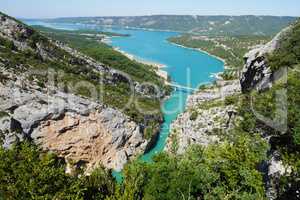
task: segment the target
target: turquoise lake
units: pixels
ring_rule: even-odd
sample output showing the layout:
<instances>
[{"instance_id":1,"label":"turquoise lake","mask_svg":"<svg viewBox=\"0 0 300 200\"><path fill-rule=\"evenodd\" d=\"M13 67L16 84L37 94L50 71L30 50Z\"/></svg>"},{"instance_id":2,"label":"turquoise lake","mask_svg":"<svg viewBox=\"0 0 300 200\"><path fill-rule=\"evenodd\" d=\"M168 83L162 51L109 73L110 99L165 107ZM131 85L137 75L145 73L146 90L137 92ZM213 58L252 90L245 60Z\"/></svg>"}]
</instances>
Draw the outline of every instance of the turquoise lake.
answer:
<instances>
[{"instance_id":1,"label":"turquoise lake","mask_svg":"<svg viewBox=\"0 0 300 200\"><path fill-rule=\"evenodd\" d=\"M223 71L224 66L223 62L205 53L187 48L184 48L168 43L167 38L181 34L174 32L152 31L134 29L116 28L110 28L98 27L94 25L71 24L53 23L47 23L39 21L26 21L27 24L32 25L41 25L54 28L74 30L79 29L98 29L102 31L108 31L112 32L130 34L130 37L115 37L111 39L111 44L113 47L117 47L121 50L133 55L139 59L163 64L166 66L165 71L167 71L173 82L180 85L194 88L198 88L200 85L214 81L213 74ZM169 130L171 122L176 119L177 116L184 111L186 100L190 92L177 90L173 92L170 98L166 100L163 104L164 119L165 121L162 126L159 138L155 147L141 158L144 161L151 161L152 156L164 150L166 140L169 134ZM119 180L121 179L120 173L114 172L114 176Z\"/></svg>"}]
</instances>

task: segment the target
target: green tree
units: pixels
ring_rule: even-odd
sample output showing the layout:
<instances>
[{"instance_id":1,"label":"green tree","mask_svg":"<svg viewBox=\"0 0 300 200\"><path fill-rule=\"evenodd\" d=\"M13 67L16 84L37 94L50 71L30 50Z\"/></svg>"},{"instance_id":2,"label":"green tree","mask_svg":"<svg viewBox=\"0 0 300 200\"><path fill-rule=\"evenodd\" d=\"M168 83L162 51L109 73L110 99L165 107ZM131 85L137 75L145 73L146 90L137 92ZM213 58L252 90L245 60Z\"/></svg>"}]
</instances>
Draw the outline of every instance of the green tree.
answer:
<instances>
[{"instance_id":1,"label":"green tree","mask_svg":"<svg viewBox=\"0 0 300 200\"><path fill-rule=\"evenodd\" d=\"M114 187L114 181L111 176L111 173L100 168L96 170L89 176L71 176L65 173L65 165L64 161L53 154L40 152L35 146L26 142L15 146L11 149L7 150L0 147L0 199L14 200L17 199L37 199L45 200L50 199L67 200L85 200L95 199L100 200L113 193Z\"/></svg>"},{"instance_id":2,"label":"green tree","mask_svg":"<svg viewBox=\"0 0 300 200\"><path fill-rule=\"evenodd\" d=\"M181 155L171 155L164 153L155 156L152 163L145 163L136 161L128 165L124 171L125 178L123 183L111 199L118 200L128 199L141 200L164 200L183 199L196 200L197 198L204 199L264 199L264 187L262 175L258 170L258 166L265 158L266 152L268 148L265 142L258 136L253 137L243 133L237 133L236 138L221 145L212 145L207 148L199 146L191 146L185 154Z\"/></svg>"}]
</instances>

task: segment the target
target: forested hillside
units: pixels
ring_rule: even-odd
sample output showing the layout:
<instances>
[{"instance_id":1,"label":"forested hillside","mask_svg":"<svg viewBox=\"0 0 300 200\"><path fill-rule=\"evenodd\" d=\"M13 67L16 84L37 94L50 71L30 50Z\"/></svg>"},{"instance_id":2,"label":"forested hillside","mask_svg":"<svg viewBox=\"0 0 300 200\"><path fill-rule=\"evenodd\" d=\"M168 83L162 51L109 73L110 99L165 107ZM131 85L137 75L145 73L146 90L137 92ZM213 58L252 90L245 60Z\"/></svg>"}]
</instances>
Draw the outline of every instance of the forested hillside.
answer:
<instances>
[{"instance_id":1,"label":"forested hillside","mask_svg":"<svg viewBox=\"0 0 300 200\"><path fill-rule=\"evenodd\" d=\"M35 145L33 140L27 137L17 140L9 148L5 148L7 132L0 132L5 144L0 149L0 199L63 199L104 200L164 200L185 199L194 200L203 199L262 200L267 199L290 200L299 199L300 177L300 95L300 22L296 22L271 42L248 53L245 58L246 62L239 81L224 81L203 87L190 98L187 111L183 114L178 122L185 127L176 130L177 126L173 126L173 132L170 137L170 148L154 157L153 162L147 163L137 159L129 161L123 170L124 176L123 182L117 183L111 175L111 170L105 170L100 164L88 177L84 175L85 159L77 163L72 173L66 174L65 170L71 162ZM54 66L64 72L63 80L75 85L74 81L87 80L93 82L94 78L102 75L99 71L100 63L96 71L92 64L82 64L82 60L60 48L47 38L30 28L18 25L13 27L29 30L8 39L1 36L0 57L0 86L9 91L12 84L23 95L35 90L36 98L26 98L25 104L30 106L32 101L42 107L52 105L50 99L61 93L52 91L49 100L37 99L45 86L42 77L34 77L19 83L23 73L38 66L43 69ZM121 148L139 147L145 141L139 138L142 134L139 127L120 113L98 105L88 120L86 113L79 115L85 102L92 106L96 103L84 99L72 97L81 103L66 110L73 112L71 116L79 116L84 119L68 124L57 132L59 139L79 124L88 121L104 126L111 121L110 128L115 131L108 137L116 139L103 150L102 146L85 146L83 154L93 153L105 155L110 147L115 151ZM126 66L127 73L132 73L137 81L142 78L146 67L127 60L115 52L112 59L108 56L113 50L104 45L95 46L84 37L75 33L67 38L65 33L47 31L47 35L59 39L84 52L98 61L110 63L119 62L113 58L120 58L122 65L115 64L120 70L125 62L137 67L141 73L135 73L134 69ZM8 105L6 110L0 112L1 129L10 120L9 128L17 135L27 130L22 120L16 120L16 111L25 105L14 102L20 107ZM122 103L121 97L127 98L128 85L119 79L115 82L104 82L108 98L115 97L105 103L116 106ZM101 134L89 136L88 141L93 144L98 144L107 139L100 126ZM181 134L185 137L195 130L196 135L192 135L184 144L186 148L179 153L178 147L182 146ZM52 119L42 125L51 127L54 121L66 117L69 113L54 119L53 114L43 119ZM146 107L156 105L159 100L146 98L143 102ZM127 110L126 113L137 122L143 115ZM68 144L73 142L75 132L71 132ZM161 81L150 71L152 75L145 78ZM25 110L30 114L40 107ZM201 142L204 139L214 137L215 140ZM108 160L106 164L112 162L120 156L115 156L113 160ZM37 51L42 43L44 51ZM105 68L104 75L110 72L109 68ZM79 91L78 95L90 97ZM8 94L1 101L7 102ZM40 124L33 124L31 128L35 128ZM185 124L196 125L192 127L186 127ZM129 131L133 131L132 135L126 135ZM6 27L7 23L2 22L2 26ZM39 55L35 52L47 52ZM37 141L42 136L37 134ZM127 123L125 129L121 124ZM26 52L20 48L25 46ZM98 108L101 112L97 116ZM113 123L118 120L122 123ZM1 31L6 34L11 32ZM276 123L268 123L270 120Z\"/></svg>"},{"instance_id":2,"label":"forested hillside","mask_svg":"<svg viewBox=\"0 0 300 200\"><path fill-rule=\"evenodd\" d=\"M293 22L298 18L292 17L257 16L196 16L188 15L184 16L178 15L154 15L152 16L120 17L94 17L72 18L62 18L46 20L52 22L78 23L89 24L95 24L109 26L115 26L154 29L165 30L169 30L183 32L197 33L201 35L211 36L222 35L220 36L229 35L233 36L236 35L273 35L275 34L292 22Z\"/></svg>"},{"instance_id":3,"label":"forested hillside","mask_svg":"<svg viewBox=\"0 0 300 200\"><path fill-rule=\"evenodd\" d=\"M234 79L238 78L238 71L242 70L242 65L243 67L244 60L243 56L249 51L258 45L262 45L268 42L273 37L269 36L257 36L253 35L233 36L219 36L215 37L211 36L210 37L193 35L191 34L187 34L176 37L173 37L168 39L169 42L198 50L207 52L212 55L216 56L224 61L225 67L226 69L222 76L225 79Z\"/></svg>"}]
</instances>

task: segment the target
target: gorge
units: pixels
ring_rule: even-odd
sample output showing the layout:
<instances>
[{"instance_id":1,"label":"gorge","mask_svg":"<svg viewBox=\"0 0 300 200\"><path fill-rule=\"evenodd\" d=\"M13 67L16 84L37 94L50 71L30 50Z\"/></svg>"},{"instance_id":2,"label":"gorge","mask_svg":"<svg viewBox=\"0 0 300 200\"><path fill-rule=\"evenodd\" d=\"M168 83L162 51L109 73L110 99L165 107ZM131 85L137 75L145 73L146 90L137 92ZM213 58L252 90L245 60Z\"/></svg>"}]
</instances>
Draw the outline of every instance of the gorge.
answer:
<instances>
[{"instance_id":1,"label":"gorge","mask_svg":"<svg viewBox=\"0 0 300 200\"><path fill-rule=\"evenodd\" d=\"M167 42L168 38L179 34L174 32L151 31L130 29L114 28L111 29L92 26L88 26L80 24L70 24L58 23L54 24L36 21L29 21L29 25L42 25L54 28L67 29L87 29L98 30L131 35L128 37L114 37L110 38L110 45L137 57L138 59L158 63L160 63L165 66L162 70L166 70L172 82L180 85L197 89L199 87L203 84L207 84L216 79L212 75L223 71L223 62L212 57L205 53L194 50L179 47ZM172 92L171 96L162 104L162 108L164 115L164 122L161 126L161 130L153 148L140 158L143 160L149 162L153 156L164 150L167 138L169 134L171 124L181 112L185 111L186 100L188 96L193 91L182 91L179 90ZM115 176L120 180L120 173L114 172Z\"/></svg>"},{"instance_id":2,"label":"gorge","mask_svg":"<svg viewBox=\"0 0 300 200\"><path fill-rule=\"evenodd\" d=\"M234 63L235 74L222 79L214 75L224 70L224 63L201 50L201 45L208 47L207 52L213 51L212 38L187 35L182 39L177 32L135 29L131 28L48 20L25 20L31 27L0 12L0 109L0 132L1 140L0 158L5 161L0 164L1 181L0 194L6 197L22 197L35 198L40 195L61 199L90 199L121 200L162 199L171 200L178 197L196 199L285 199L289 197L299 197L299 129L299 22L295 22L265 45L266 37L261 40L256 37L216 37L219 41L214 45L237 52L236 46L243 43L242 52L249 50L245 57L226 64ZM157 66L169 74L169 83L157 73ZM175 38L178 46L168 42L168 38ZM48 187L48 180L57 180L55 185ZM186 44L197 49L182 48ZM241 60L245 61L245 66L238 66ZM120 174L121 169L124 176L123 183ZM102 94L100 99L94 92ZM255 16L254 20L264 20ZM47 75L40 72L46 69ZM222 50L216 51L222 55ZM115 176L117 183L111 175Z\"/></svg>"}]
</instances>

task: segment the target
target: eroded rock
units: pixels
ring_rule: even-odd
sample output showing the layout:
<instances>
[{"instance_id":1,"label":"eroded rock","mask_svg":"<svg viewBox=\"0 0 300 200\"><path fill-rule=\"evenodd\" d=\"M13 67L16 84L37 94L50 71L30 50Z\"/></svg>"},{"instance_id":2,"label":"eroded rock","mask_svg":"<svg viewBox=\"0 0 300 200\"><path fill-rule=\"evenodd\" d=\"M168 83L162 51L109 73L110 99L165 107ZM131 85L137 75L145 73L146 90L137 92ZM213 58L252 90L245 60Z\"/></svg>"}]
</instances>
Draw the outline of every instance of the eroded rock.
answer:
<instances>
[{"instance_id":1,"label":"eroded rock","mask_svg":"<svg viewBox=\"0 0 300 200\"><path fill-rule=\"evenodd\" d=\"M266 45L262 45L254 49L247 53L244 57L246 63L243 69L240 81L241 85L242 91L245 92L255 89L259 90L264 90L272 87L272 83L276 80L275 79L274 75L270 67L267 62L266 58L267 54L274 52L278 48L280 44L280 40L287 34L290 29L290 26L282 31L268 43Z\"/></svg>"},{"instance_id":2,"label":"eroded rock","mask_svg":"<svg viewBox=\"0 0 300 200\"><path fill-rule=\"evenodd\" d=\"M192 95L188 99L186 111L178 116L171 126L171 133L167 140L166 150L170 152L174 152L174 145L176 142L176 153L183 154L189 146L193 144L198 144L204 146L220 142L222 135L227 133L225 132L235 126L234 125L236 115L235 106L231 105L224 105L223 101L225 97L235 95L240 93L240 89L239 80L233 81L219 81L218 86L203 90ZM201 106L208 102L214 102L215 105L208 107L203 107Z\"/></svg>"},{"instance_id":3,"label":"eroded rock","mask_svg":"<svg viewBox=\"0 0 300 200\"><path fill-rule=\"evenodd\" d=\"M4 146L9 147L17 140L23 137L28 137L45 150L56 152L59 156L64 157L75 162L83 161L87 163L87 169L91 170L100 165L117 170L121 170L126 162L138 154L144 152L147 143L138 125L121 112L116 110L84 98L58 91L51 91L50 94L32 88L29 82L25 81L21 84L17 81L8 81L5 85L0 82L0 106L1 110L11 114L9 116L2 119L0 129L4 133ZM126 156L120 154L120 152L125 152ZM13 123L19 125L14 128ZM16 130L20 131L17 136Z\"/></svg>"}]
</instances>

